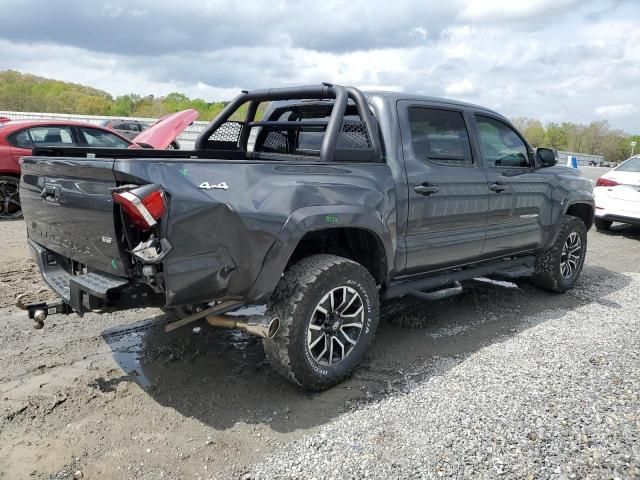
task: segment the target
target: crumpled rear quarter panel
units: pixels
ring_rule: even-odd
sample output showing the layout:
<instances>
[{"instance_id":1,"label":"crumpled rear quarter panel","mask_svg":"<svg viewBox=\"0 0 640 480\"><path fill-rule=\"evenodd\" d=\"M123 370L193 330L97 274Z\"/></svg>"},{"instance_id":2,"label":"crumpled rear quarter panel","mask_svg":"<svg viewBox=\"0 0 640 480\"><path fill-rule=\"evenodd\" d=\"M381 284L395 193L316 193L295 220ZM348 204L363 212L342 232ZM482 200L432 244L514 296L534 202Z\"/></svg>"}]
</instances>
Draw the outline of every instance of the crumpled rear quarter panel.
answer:
<instances>
[{"instance_id":1,"label":"crumpled rear quarter panel","mask_svg":"<svg viewBox=\"0 0 640 480\"><path fill-rule=\"evenodd\" d=\"M288 162L201 160L175 160L129 159L117 160L114 169L120 183L157 183L162 185L170 195L170 207L167 221L163 226L164 235L174 248L163 262L168 306L205 302L226 296L244 298L251 289L263 265L264 260L290 214L296 210L308 206L349 204L366 205L388 211L393 188L391 183L385 187L379 185L383 178L390 180L389 168L383 164L371 164L336 166L324 164L295 164ZM198 187L204 182L214 185L225 182L230 188L205 190Z\"/></svg>"}]
</instances>

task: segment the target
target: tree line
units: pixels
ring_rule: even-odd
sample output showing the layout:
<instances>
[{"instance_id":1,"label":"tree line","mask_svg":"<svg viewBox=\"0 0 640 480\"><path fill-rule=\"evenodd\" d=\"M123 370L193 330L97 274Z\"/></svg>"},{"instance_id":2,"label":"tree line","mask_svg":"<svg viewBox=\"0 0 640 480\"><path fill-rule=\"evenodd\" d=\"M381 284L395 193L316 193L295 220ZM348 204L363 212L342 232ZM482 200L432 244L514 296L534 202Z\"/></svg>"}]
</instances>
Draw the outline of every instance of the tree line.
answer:
<instances>
[{"instance_id":1,"label":"tree line","mask_svg":"<svg viewBox=\"0 0 640 480\"><path fill-rule=\"evenodd\" d=\"M175 92L162 97L146 96L131 94L114 97L105 91L77 84L65 82L9 70L0 72L0 110L64 113L126 117L130 116L156 118L174 112L190 108L197 110L200 114L199 120L211 120L226 106L229 102L207 102L201 98L192 99L181 93ZM618 162L630 157L630 142L638 141L635 151L640 153L640 135L630 135L624 131L611 128L606 120L594 121L587 125L569 122L557 123L551 122L544 125L538 120L525 117L519 117L511 120L533 146L554 148L560 150L599 155L611 162ZM244 115L242 109L237 116Z\"/></svg>"},{"instance_id":2,"label":"tree line","mask_svg":"<svg viewBox=\"0 0 640 480\"><path fill-rule=\"evenodd\" d=\"M49 113L63 113L105 116L158 118L166 114L190 108L199 111L199 120L212 120L229 102L207 102L201 98L191 99L182 93L174 92L162 97L155 97L151 95L143 96L135 94L129 94L114 97L105 91L77 84L65 82L9 70L0 72L0 110L13 111L25 111Z\"/></svg>"},{"instance_id":3,"label":"tree line","mask_svg":"<svg viewBox=\"0 0 640 480\"><path fill-rule=\"evenodd\" d=\"M619 129L612 129L606 120L594 121L587 125L568 122L558 123L550 122L544 125L538 120L525 117L511 118L512 123L520 130L532 146L553 148L559 150L586 154L601 155L609 162L619 162L629 158L631 151L631 142L636 140L637 144L634 153L640 153L640 135L631 135Z\"/></svg>"}]
</instances>

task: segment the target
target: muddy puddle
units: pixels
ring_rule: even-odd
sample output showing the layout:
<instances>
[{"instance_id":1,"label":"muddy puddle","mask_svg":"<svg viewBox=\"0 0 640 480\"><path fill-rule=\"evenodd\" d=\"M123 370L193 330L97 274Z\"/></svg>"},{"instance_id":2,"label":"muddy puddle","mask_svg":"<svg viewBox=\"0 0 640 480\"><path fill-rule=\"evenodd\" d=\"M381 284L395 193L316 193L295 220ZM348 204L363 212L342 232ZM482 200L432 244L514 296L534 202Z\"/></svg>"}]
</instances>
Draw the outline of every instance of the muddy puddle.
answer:
<instances>
[{"instance_id":1,"label":"muddy puddle","mask_svg":"<svg viewBox=\"0 0 640 480\"><path fill-rule=\"evenodd\" d=\"M519 323L524 315L538 311L542 302L548 309L554 302L581 301L567 297L555 297L527 284L481 280L468 283L463 295L453 298L427 303L408 297L382 304L381 322L373 348L351 379L326 392L312 393L302 391L274 373L266 360L260 339L236 331L211 327L202 320L168 333L163 332L167 318L159 317L143 321L123 329L114 329L103 332L103 339L126 378L138 384L155 402L175 409L184 416L196 418L217 429L228 429L238 423L267 424L275 431L288 432L313 427L326 422L345 411L384 395L407 390L433 373L436 363L441 369L443 360L455 364L484 345L525 327ZM519 301L519 307L514 312L514 301Z\"/></svg>"}]
</instances>

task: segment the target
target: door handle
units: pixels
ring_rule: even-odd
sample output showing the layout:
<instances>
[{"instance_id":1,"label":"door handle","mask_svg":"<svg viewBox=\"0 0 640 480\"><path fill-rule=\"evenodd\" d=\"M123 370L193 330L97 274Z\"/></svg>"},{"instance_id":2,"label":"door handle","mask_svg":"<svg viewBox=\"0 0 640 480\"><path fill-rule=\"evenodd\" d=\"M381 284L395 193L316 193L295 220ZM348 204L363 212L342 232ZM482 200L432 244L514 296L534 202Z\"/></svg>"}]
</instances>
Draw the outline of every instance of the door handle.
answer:
<instances>
[{"instance_id":1,"label":"door handle","mask_svg":"<svg viewBox=\"0 0 640 480\"><path fill-rule=\"evenodd\" d=\"M498 182L491 185L490 185L489 189L494 192L499 193L506 191L508 188L508 186L502 183Z\"/></svg>"},{"instance_id":2,"label":"door handle","mask_svg":"<svg viewBox=\"0 0 640 480\"><path fill-rule=\"evenodd\" d=\"M426 196L432 195L433 194L439 192L439 187L431 185L425 184L421 184L423 185L418 185L414 187L414 191L419 194Z\"/></svg>"}]
</instances>

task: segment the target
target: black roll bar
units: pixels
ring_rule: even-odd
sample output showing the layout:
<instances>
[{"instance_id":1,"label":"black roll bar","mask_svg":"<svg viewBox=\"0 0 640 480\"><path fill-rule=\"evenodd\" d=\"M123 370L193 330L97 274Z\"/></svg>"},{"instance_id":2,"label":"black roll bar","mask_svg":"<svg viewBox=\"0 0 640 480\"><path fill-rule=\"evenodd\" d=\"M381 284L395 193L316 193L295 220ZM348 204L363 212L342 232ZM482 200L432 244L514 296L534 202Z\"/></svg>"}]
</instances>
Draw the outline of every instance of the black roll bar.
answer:
<instances>
[{"instance_id":1,"label":"black roll bar","mask_svg":"<svg viewBox=\"0 0 640 480\"><path fill-rule=\"evenodd\" d=\"M328 99L335 99L320 151L320 161L333 161L336 147L346 109L348 98L352 99L360 117L365 123L369 134L375 158L379 158L381 153L380 143L376 125L371 114L365 97L359 90L353 87L344 87L336 85L324 84L320 86L305 86L255 90L248 92L244 91L230 102L215 119L210 122L197 138L195 144L195 149L200 150L204 149L210 136L238 110L244 104L250 101L239 142L245 149L249 134L250 125L254 120L258 104L265 101L275 101L313 99L321 100Z\"/></svg>"}]
</instances>

